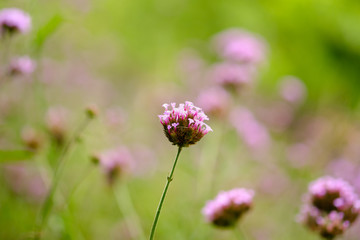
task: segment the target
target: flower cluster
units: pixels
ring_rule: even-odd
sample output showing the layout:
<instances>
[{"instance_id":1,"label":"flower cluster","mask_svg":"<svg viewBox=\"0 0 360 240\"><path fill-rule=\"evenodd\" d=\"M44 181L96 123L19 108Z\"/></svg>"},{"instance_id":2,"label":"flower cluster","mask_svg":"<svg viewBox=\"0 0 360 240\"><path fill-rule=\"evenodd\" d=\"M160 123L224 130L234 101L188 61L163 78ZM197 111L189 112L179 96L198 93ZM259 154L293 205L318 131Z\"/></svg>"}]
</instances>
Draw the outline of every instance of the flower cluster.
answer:
<instances>
[{"instance_id":1,"label":"flower cluster","mask_svg":"<svg viewBox=\"0 0 360 240\"><path fill-rule=\"evenodd\" d=\"M202 212L208 222L210 222L219 227L229 227L234 226L236 222L240 219L240 217L250 209L252 205L254 195L254 191L252 190L241 188L233 189L229 191L224 192L220 192L214 200L208 201Z\"/></svg>"},{"instance_id":2,"label":"flower cluster","mask_svg":"<svg viewBox=\"0 0 360 240\"><path fill-rule=\"evenodd\" d=\"M109 184L113 184L116 178L118 177L124 172L128 171L131 167L133 161L132 156L130 152L127 148L123 147L119 147L115 149L111 149L101 153L94 157L99 163L103 170L106 176L109 183Z\"/></svg>"},{"instance_id":3,"label":"flower cluster","mask_svg":"<svg viewBox=\"0 0 360 240\"><path fill-rule=\"evenodd\" d=\"M36 64L32 59L27 56L23 56L15 59L11 61L9 70L9 74L12 75L29 75L34 72L35 68L36 68Z\"/></svg>"},{"instance_id":4,"label":"flower cluster","mask_svg":"<svg viewBox=\"0 0 360 240\"><path fill-rule=\"evenodd\" d=\"M218 34L215 38L215 49L219 55L226 59L233 61L247 63L259 63L265 59L266 51L266 46L265 41L260 38L260 37L241 29L230 29L225 31Z\"/></svg>"},{"instance_id":5,"label":"flower cluster","mask_svg":"<svg viewBox=\"0 0 360 240\"><path fill-rule=\"evenodd\" d=\"M169 110L169 104L164 104L163 106L165 109L163 115L159 115L160 121L164 128L164 132L169 141L176 145L180 147L186 147L197 142L205 135L212 130L204 121L209 119L205 113L199 108L193 105L193 103L186 101L185 104L179 104L179 107L176 107L176 103L171 103L172 109Z\"/></svg>"},{"instance_id":6,"label":"flower cluster","mask_svg":"<svg viewBox=\"0 0 360 240\"><path fill-rule=\"evenodd\" d=\"M351 226L358 216L360 212L360 201L353 188L345 181L339 178L323 177L311 183L309 188L309 192L305 200L306 201L299 216L299 221L303 223L312 230L319 233L323 237L327 239L333 239L337 236L340 235Z\"/></svg>"},{"instance_id":7,"label":"flower cluster","mask_svg":"<svg viewBox=\"0 0 360 240\"><path fill-rule=\"evenodd\" d=\"M240 88L248 84L253 80L255 74L255 69L249 66L241 65L233 63L225 62L224 63L220 63L213 66L213 69L212 76L215 82L220 85L231 89L234 88Z\"/></svg>"},{"instance_id":8,"label":"flower cluster","mask_svg":"<svg viewBox=\"0 0 360 240\"><path fill-rule=\"evenodd\" d=\"M198 97L196 102L197 102L200 107L210 115L217 116L223 116L229 106L230 100L230 98L227 92L223 89L219 87L212 87L201 92Z\"/></svg>"},{"instance_id":9,"label":"flower cluster","mask_svg":"<svg viewBox=\"0 0 360 240\"><path fill-rule=\"evenodd\" d=\"M0 11L0 33L1 35L12 34L17 32L22 33L26 33L30 30L31 26L31 20L30 16L26 13L19 9L13 8L7 8L9 9L4 9Z\"/></svg>"},{"instance_id":10,"label":"flower cluster","mask_svg":"<svg viewBox=\"0 0 360 240\"><path fill-rule=\"evenodd\" d=\"M66 109L61 107L53 107L48 110L48 111L46 115L46 124L48 129L50 133L58 144L63 144L67 130L67 123L68 113Z\"/></svg>"}]
</instances>

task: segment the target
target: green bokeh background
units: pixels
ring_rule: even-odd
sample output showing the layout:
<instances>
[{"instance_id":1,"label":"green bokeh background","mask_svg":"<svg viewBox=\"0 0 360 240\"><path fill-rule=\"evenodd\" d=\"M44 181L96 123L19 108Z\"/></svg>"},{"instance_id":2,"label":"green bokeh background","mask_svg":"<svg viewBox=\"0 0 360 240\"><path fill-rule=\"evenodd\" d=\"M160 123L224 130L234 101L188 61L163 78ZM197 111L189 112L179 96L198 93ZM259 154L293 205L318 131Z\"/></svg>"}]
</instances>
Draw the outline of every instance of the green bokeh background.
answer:
<instances>
[{"instance_id":1,"label":"green bokeh background","mask_svg":"<svg viewBox=\"0 0 360 240\"><path fill-rule=\"evenodd\" d=\"M163 110L158 106L146 111L156 93L145 93L154 86L167 86L172 83L184 91L184 84L178 74L179 55L183 49L193 48L210 61L209 52L209 42L216 33L229 28L243 28L260 35L268 42L269 50L268 62L262 70L257 90L264 96L272 96L280 78L286 75L294 75L302 79L308 90L308 97L304 109L310 112L325 108L338 109L341 121L356 121L359 100L360 78L360 0L220 0L97 0L50 0L1 0L0 8L18 7L31 14L33 21L33 30L30 34L16 38L11 48L14 53L29 54L38 60L51 59L65 66L81 63L93 78L112 83L117 94L104 101L108 104L122 106L128 111L130 124L126 131L118 133L121 144L143 142L157 152L157 172L141 177L129 177L122 181L127 184L145 231L149 232L155 210L165 179L176 150L166 140L155 116ZM157 239L235 239L233 232L217 230L204 222L200 212L206 200L214 197L219 190L234 187L250 186L262 172L272 171L260 162L252 160L233 132L226 128L220 120L211 123L214 131L198 144L184 151L159 222ZM84 139L71 152L61 186L64 195L68 196L75 184L81 183L66 209L60 197L50 218L46 239L123 239L123 215L118 208L99 170L90 164L88 157L95 151L111 146L114 140L99 120L95 120L84 135ZM270 197L258 194L253 212L245 217L242 225L252 239L318 239L314 235L294 221L308 182L323 174L321 164L314 169L290 169L281 157L276 160L293 185L280 195ZM1 126L2 137L13 146L21 146L20 131L23 125L34 124L42 130L43 113L51 104L64 104L76 112L70 130L74 129L81 118L81 108L94 99L102 99L102 95L82 87L80 93L49 87L44 101L41 92L47 87L42 85L24 91L29 94L19 98L20 102L10 115L3 119ZM24 239L32 229L39 206L28 202L10 191L0 177L0 239ZM198 177L207 174L206 164L201 159L213 158L217 153L220 157L219 164L209 193L199 196ZM47 145L46 150L35 158L38 164L45 164L57 152ZM281 154L285 140L280 138L280 144L274 151ZM221 148L218 139L223 130ZM71 84L71 79L64 79L64 84ZM16 94L16 86L10 90ZM33 103L26 100L36 98Z\"/></svg>"}]
</instances>

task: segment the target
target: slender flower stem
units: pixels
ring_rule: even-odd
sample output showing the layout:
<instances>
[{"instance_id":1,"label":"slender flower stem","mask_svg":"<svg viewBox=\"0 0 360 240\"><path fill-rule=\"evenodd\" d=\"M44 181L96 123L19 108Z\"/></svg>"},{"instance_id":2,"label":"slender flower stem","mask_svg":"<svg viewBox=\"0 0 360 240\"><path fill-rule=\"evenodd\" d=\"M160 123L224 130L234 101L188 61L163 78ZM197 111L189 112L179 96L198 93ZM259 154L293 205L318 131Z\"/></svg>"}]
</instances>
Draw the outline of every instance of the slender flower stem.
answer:
<instances>
[{"instance_id":1,"label":"slender flower stem","mask_svg":"<svg viewBox=\"0 0 360 240\"><path fill-rule=\"evenodd\" d=\"M125 219L125 222L127 226L127 228L133 239L145 240L147 238L146 237L141 226L141 224L137 213L134 206L128 189L126 183L124 183L121 187L121 199L120 197L117 193L114 186L111 187L114 196L117 204Z\"/></svg>"},{"instance_id":2,"label":"slender flower stem","mask_svg":"<svg viewBox=\"0 0 360 240\"><path fill-rule=\"evenodd\" d=\"M172 169L169 176L167 177L167 181L161 197L156 213L153 223L149 239L152 240L154 237L156 227L160 213L165 197L169 186L171 181L173 180L173 176L174 172L178 159L179 156L182 149L182 147L179 147L178 150Z\"/></svg>"},{"instance_id":3,"label":"slender flower stem","mask_svg":"<svg viewBox=\"0 0 360 240\"><path fill-rule=\"evenodd\" d=\"M43 204L38 217L36 225L36 234L35 239L37 240L41 239L41 232L43 228L47 221L48 217L53 205L53 201L54 195L58 185L64 166L65 161L64 160L66 155L73 144L79 137L89 123L91 119L91 118L87 117L84 121L74 133L67 143L64 147L58 158L57 165L55 169L52 184L50 190Z\"/></svg>"},{"instance_id":4,"label":"slender flower stem","mask_svg":"<svg viewBox=\"0 0 360 240\"><path fill-rule=\"evenodd\" d=\"M246 235L242 229L242 228L238 226L239 227L235 227L234 230L234 232L236 236L237 239L240 240L246 240L248 239Z\"/></svg>"}]
</instances>

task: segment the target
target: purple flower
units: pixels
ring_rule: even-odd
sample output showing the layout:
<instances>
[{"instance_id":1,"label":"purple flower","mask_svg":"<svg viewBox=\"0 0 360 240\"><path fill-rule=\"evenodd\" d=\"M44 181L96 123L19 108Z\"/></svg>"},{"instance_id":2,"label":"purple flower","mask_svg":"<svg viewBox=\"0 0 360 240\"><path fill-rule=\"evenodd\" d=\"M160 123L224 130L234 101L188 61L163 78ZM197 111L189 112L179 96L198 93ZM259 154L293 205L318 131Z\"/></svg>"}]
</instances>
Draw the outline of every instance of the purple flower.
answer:
<instances>
[{"instance_id":1,"label":"purple flower","mask_svg":"<svg viewBox=\"0 0 360 240\"><path fill-rule=\"evenodd\" d=\"M99 161L99 162L106 176L109 183L110 184L114 183L114 180L118 177L125 172L130 170L131 166L132 166L133 160L132 156L129 150L125 147L119 147L115 149L111 149L101 153L94 157Z\"/></svg>"},{"instance_id":2,"label":"purple flower","mask_svg":"<svg viewBox=\"0 0 360 240\"><path fill-rule=\"evenodd\" d=\"M57 143L61 144L64 142L66 133L68 118L68 113L66 109L61 107L53 107L48 110L48 111L46 115L46 124L48 128L49 131L56 141Z\"/></svg>"},{"instance_id":3,"label":"purple flower","mask_svg":"<svg viewBox=\"0 0 360 240\"><path fill-rule=\"evenodd\" d=\"M229 29L222 32L217 35L214 40L215 49L218 54L222 57L229 60L234 61L245 63L258 63L264 61L267 49L265 41L260 37L241 29Z\"/></svg>"},{"instance_id":4,"label":"purple flower","mask_svg":"<svg viewBox=\"0 0 360 240\"><path fill-rule=\"evenodd\" d=\"M5 9L0 10L0 34L3 35L15 33L17 32L22 33L27 33L31 28L31 19L29 15L21 10L16 8L9 8Z\"/></svg>"},{"instance_id":5,"label":"purple flower","mask_svg":"<svg viewBox=\"0 0 360 240\"><path fill-rule=\"evenodd\" d=\"M309 192L305 199L305 203L298 218L298 220L306 225L312 230L319 233L323 237L327 239L333 239L337 236L342 234L347 229L348 229L357 218L360 212L360 200L357 195L356 195L352 186L342 179L330 177L323 177L311 183L309 187Z\"/></svg>"},{"instance_id":6,"label":"purple flower","mask_svg":"<svg viewBox=\"0 0 360 240\"><path fill-rule=\"evenodd\" d=\"M27 56L23 56L15 59L10 63L9 72L10 75L29 75L34 72L35 68L36 68L36 64L32 59Z\"/></svg>"},{"instance_id":7,"label":"purple flower","mask_svg":"<svg viewBox=\"0 0 360 240\"><path fill-rule=\"evenodd\" d=\"M280 93L283 99L291 103L301 103L304 99L306 95L306 90L305 86L301 80L295 77L291 76L285 76L281 82L280 87Z\"/></svg>"},{"instance_id":8,"label":"purple flower","mask_svg":"<svg viewBox=\"0 0 360 240\"><path fill-rule=\"evenodd\" d=\"M225 113L229 105L230 99L230 98L227 92L223 89L219 87L214 87L209 89L208 89L201 92L198 97L196 102L197 102L200 107L206 112L211 115L221 116Z\"/></svg>"},{"instance_id":9,"label":"purple flower","mask_svg":"<svg viewBox=\"0 0 360 240\"><path fill-rule=\"evenodd\" d=\"M25 127L24 127L21 133L21 136L23 141L27 147L33 150L35 150L39 149L42 143L42 141L41 137L37 131L34 128L27 126Z\"/></svg>"},{"instance_id":10,"label":"purple flower","mask_svg":"<svg viewBox=\"0 0 360 240\"><path fill-rule=\"evenodd\" d=\"M270 137L268 132L266 128L262 124L257 121L252 113L248 109L244 108L237 108L232 111L230 118L230 121L237 131L239 135L248 146L253 149L266 149L270 143Z\"/></svg>"},{"instance_id":11,"label":"purple flower","mask_svg":"<svg viewBox=\"0 0 360 240\"><path fill-rule=\"evenodd\" d=\"M216 226L221 227L230 227L235 225L235 224L252 206L254 194L254 191L242 188L238 188L227 191L223 191L218 194L215 199L207 202L205 206L202 210L202 212L208 222L210 222Z\"/></svg>"},{"instance_id":12,"label":"purple flower","mask_svg":"<svg viewBox=\"0 0 360 240\"><path fill-rule=\"evenodd\" d=\"M159 115L160 122L164 128L164 132L169 141L176 145L180 147L186 147L197 142L205 135L212 130L204 121L209 119L205 113L199 108L193 105L193 103L186 101L185 104L179 104L179 107L176 107L176 103L171 103L172 109L169 110L169 104L164 104L163 106L165 109L163 115Z\"/></svg>"},{"instance_id":13,"label":"purple flower","mask_svg":"<svg viewBox=\"0 0 360 240\"><path fill-rule=\"evenodd\" d=\"M211 76L217 84L219 84L230 89L235 88L235 89L240 88L248 84L253 80L255 72L254 70L255 69L250 66L240 65L232 63L226 62L214 65L211 72Z\"/></svg>"}]
</instances>

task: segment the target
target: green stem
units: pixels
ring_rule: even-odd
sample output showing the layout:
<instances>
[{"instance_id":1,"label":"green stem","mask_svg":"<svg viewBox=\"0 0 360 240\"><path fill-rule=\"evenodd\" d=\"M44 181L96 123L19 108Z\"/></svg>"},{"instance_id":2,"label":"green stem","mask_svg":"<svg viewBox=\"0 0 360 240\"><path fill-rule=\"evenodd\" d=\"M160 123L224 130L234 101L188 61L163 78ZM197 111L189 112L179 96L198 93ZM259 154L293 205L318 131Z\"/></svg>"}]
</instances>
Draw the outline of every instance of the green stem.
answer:
<instances>
[{"instance_id":1,"label":"green stem","mask_svg":"<svg viewBox=\"0 0 360 240\"><path fill-rule=\"evenodd\" d=\"M156 213L153 223L149 239L152 240L154 236L156 227L160 213L165 197L169 186L171 181L173 180L173 176L174 172L178 159L179 156L182 149L182 147L179 147L178 150L172 169L169 176L167 177L167 181L161 197Z\"/></svg>"},{"instance_id":2,"label":"green stem","mask_svg":"<svg viewBox=\"0 0 360 240\"><path fill-rule=\"evenodd\" d=\"M53 180L50 190L43 204L38 217L36 225L36 234L35 238L36 240L40 240L41 238L41 233L43 228L47 221L48 217L53 205L53 201L54 195L56 190L64 167L64 163L65 163L64 159L69 150L71 146L78 138L84 130L89 123L91 119L87 117L85 120L74 133L74 135L70 138L68 142L64 147L62 152L60 153L54 173Z\"/></svg>"},{"instance_id":3,"label":"green stem","mask_svg":"<svg viewBox=\"0 0 360 240\"><path fill-rule=\"evenodd\" d=\"M132 239L136 239L145 240L146 238L142 228L141 225L139 218L134 206L128 189L126 185L126 183L124 183L121 187L121 194L122 198L120 200L120 198L116 192L114 186L112 186L112 190L117 204L125 219L126 224L130 234L132 235Z\"/></svg>"},{"instance_id":4,"label":"green stem","mask_svg":"<svg viewBox=\"0 0 360 240\"><path fill-rule=\"evenodd\" d=\"M234 232L235 234L237 239L240 240L247 240L246 234L244 232L241 227L236 227L234 228Z\"/></svg>"}]
</instances>

